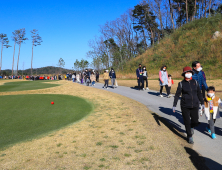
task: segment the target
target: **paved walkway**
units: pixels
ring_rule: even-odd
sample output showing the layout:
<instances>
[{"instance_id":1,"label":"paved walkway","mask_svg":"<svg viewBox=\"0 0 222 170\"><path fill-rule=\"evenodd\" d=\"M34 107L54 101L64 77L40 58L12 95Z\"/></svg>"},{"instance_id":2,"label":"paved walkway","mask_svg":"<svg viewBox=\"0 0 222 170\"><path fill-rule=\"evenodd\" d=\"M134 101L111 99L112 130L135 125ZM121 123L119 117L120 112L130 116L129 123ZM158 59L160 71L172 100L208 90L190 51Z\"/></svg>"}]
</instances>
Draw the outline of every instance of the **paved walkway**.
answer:
<instances>
[{"instance_id":1,"label":"paved walkway","mask_svg":"<svg viewBox=\"0 0 222 170\"><path fill-rule=\"evenodd\" d=\"M172 108L174 97L168 98L164 97L160 98L158 92L150 90L151 91L139 91L135 89L128 87L118 86L118 88L112 89L111 88L107 89L103 89L103 84L98 83L93 87L116 93L130 98L142 103L148 107L152 111L156 113L160 116L163 117L178 130L185 133L185 128L183 124L183 121L180 108L180 101L178 101L177 109L176 113L172 113ZM202 155L206 160L206 164L210 169L215 170L222 170L222 118L218 120L216 121L215 128L217 139L212 140L210 136L205 129L207 125L207 121L204 115L198 120L202 123L196 128L193 136L194 140L193 149ZM222 117L222 113L221 116Z\"/></svg>"}]
</instances>

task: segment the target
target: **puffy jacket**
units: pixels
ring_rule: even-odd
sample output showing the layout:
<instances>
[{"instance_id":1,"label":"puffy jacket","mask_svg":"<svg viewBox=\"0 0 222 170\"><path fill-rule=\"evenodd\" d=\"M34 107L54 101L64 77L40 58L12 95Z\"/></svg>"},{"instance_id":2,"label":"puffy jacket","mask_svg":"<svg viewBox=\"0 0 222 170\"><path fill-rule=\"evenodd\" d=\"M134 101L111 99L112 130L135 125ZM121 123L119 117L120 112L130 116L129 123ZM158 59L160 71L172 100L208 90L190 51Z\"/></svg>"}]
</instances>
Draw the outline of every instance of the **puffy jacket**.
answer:
<instances>
[{"instance_id":1,"label":"puffy jacket","mask_svg":"<svg viewBox=\"0 0 222 170\"><path fill-rule=\"evenodd\" d=\"M192 79L193 80L188 81L184 80L182 82L178 83L178 87L175 96L173 106L176 107L178 100L182 92L181 103L181 107L190 108L200 107L199 106L199 100L201 104L204 104L203 98L201 93L199 85L197 81Z\"/></svg>"},{"instance_id":2,"label":"puffy jacket","mask_svg":"<svg viewBox=\"0 0 222 170\"><path fill-rule=\"evenodd\" d=\"M106 71L106 73L104 73L104 80L105 80L109 79L109 75Z\"/></svg>"},{"instance_id":3,"label":"puffy jacket","mask_svg":"<svg viewBox=\"0 0 222 170\"><path fill-rule=\"evenodd\" d=\"M115 71L110 71L109 74L110 78L116 78L116 76Z\"/></svg>"},{"instance_id":4,"label":"puffy jacket","mask_svg":"<svg viewBox=\"0 0 222 170\"><path fill-rule=\"evenodd\" d=\"M194 76L193 74L192 79L196 80L198 83L201 90L202 90L202 86L204 86L206 90L207 88L208 90L208 87L206 83L206 79L205 81L202 71L198 72L196 70L192 70L194 71Z\"/></svg>"}]
</instances>

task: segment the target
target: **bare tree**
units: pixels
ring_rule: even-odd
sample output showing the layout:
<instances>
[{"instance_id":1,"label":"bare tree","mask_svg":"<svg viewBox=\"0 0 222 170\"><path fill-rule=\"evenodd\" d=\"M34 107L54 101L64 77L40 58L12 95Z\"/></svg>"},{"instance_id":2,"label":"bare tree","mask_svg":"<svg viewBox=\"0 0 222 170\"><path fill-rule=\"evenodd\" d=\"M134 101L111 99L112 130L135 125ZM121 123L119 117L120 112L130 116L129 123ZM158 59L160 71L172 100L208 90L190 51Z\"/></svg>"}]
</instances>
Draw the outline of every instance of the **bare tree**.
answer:
<instances>
[{"instance_id":1,"label":"bare tree","mask_svg":"<svg viewBox=\"0 0 222 170\"><path fill-rule=\"evenodd\" d=\"M12 68L12 76L14 73L13 74L14 64L14 59L15 51L16 43L18 43L18 38L19 30L14 30L16 31L12 32L13 36L12 35L12 39L14 42L14 48L13 55Z\"/></svg>"},{"instance_id":2,"label":"bare tree","mask_svg":"<svg viewBox=\"0 0 222 170\"><path fill-rule=\"evenodd\" d=\"M12 46L8 45L9 41L6 34L1 33L0 35L1 47L1 56L0 69L0 73L1 75L2 63L2 57L3 47L7 48Z\"/></svg>"},{"instance_id":3,"label":"bare tree","mask_svg":"<svg viewBox=\"0 0 222 170\"><path fill-rule=\"evenodd\" d=\"M32 51L31 66L31 76L32 74L32 70L33 56L33 47L39 45L41 45L42 39L39 35L38 32L38 30L34 29L31 31L29 32L31 32L32 42Z\"/></svg>"},{"instance_id":4,"label":"bare tree","mask_svg":"<svg viewBox=\"0 0 222 170\"><path fill-rule=\"evenodd\" d=\"M209 0L209 16L211 16L211 0Z\"/></svg>"},{"instance_id":5,"label":"bare tree","mask_svg":"<svg viewBox=\"0 0 222 170\"><path fill-rule=\"evenodd\" d=\"M21 45L25 40L29 40L26 38L25 37L26 32L25 28L24 28L17 30L17 32L18 38L17 43L19 46L18 58L17 63L17 70L16 75L18 75L18 67L19 63L20 51Z\"/></svg>"},{"instance_id":6,"label":"bare tree","mask_svg":"<svg viewBox=\"0 0 222 170\"><path fill-rule=\"evenodd\" d=\"M174 31L175 29L173 16L173 13L172 4L170 0L169 0L170 10L171 21L173 28Z\"/></svg>"}]
</instances>

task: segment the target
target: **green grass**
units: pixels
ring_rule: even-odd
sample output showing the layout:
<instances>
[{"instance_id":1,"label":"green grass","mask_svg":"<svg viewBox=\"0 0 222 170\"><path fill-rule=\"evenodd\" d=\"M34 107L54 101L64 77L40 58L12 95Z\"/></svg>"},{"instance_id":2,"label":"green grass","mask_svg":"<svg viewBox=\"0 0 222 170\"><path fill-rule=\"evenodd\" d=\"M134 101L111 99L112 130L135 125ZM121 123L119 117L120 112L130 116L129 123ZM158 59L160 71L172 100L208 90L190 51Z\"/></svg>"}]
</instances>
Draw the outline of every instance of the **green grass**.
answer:
<instances>
[{"instance_id":1,"label":"green grass","mask_svg":"<svg viewBox=\"0 0 222 170\"><path fill-rule=\"evenodd\" d=\"M57 130L74 122L78 121L84 117L92 111L93 107L90 103L83 99L74 96L64 95L42 94L34 94L30 95L16 95L0 96L0 135L0 148L2 148L15 143L35 138L52 131ZM51 101L54 101L55 105L51 105Z\"/></svg>"},{"instance_id":2,"label":"green grass","mask_svg":"<svg viewBox=\"0 0 222 170\"><path fill-rule=\"evenodd\" d=\"M48 88L52 87L59 86L58 84L54 84L44 83L45 82L53 82L51 81L19 81L15 82L9 82L4 84L0 86L0 92L17 91L32 90Z\"/></svg>"}]
</instances>

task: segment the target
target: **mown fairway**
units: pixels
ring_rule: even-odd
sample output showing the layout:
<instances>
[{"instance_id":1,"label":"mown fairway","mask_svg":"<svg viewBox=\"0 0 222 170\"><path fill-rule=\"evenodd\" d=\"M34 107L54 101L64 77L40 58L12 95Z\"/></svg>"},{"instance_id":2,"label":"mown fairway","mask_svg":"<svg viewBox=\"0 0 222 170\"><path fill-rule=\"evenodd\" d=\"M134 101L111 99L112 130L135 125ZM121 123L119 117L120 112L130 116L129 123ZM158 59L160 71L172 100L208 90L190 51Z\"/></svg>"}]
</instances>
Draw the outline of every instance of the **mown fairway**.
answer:
<instances>
[{"instance_id":1,"label":"mown fairway","mask_svg":"<svg viewBox=\"0 0 222 170\"><path fill-rule=\"evenodd\" d=\"M0 92L16 91L31 90L41 89L53 87L58 86L58 84L44 83L47 82L53 82L51 81L17 81L15 82L8 82L3 85L0 86Z\"/></svg>"},{"instance_id":2,"label":"mown fairway","mask_svg":"<svg viewBox=\"0 0 222 170\"><path fill-rule=\"evenodd\" d=\"M65 95L41 94L31 94L29 95L20 95L0 96L0 110L1 108L0 117L0 148L22 141L33 138L51 131L56 130L62 127L77 121L81 119L88 114L89 114L92 109L92 105L85 100L81 98L73 96ZM55 104L53 106L51 103L52 100Z\"/></svg>"}]
</instances>

